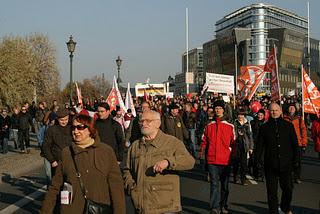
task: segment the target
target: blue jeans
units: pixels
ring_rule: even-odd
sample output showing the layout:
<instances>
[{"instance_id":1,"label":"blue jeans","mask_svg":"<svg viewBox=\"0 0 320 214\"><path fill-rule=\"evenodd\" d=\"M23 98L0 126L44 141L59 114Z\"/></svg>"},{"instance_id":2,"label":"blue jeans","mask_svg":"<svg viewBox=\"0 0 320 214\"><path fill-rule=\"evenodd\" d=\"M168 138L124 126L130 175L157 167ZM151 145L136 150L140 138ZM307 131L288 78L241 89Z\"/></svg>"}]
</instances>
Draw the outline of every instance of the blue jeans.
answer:
<instances>
[{"instance_id":1,"label":"blue jeans","mask_svg":"<svg viewBox=\"0 0 320 214\"><path fill-rule=\"evenodd\" d=\"M230 166L208 164L208 169L211 181L210 182L210 209L216 209L223 208L221 207L227 208L227 204L229 192L229 178L231 169ZM221 183L221 193L219 193L219 186Z\"/></svg>"},{"instance_id":2,"label":"blue jeans","mask_svg":"<svg viewBox=\"0 0 320 214\"><path fill-rule=\"evenodd\" d=\"M190 144L194 157L197 157L198 156L197 151L196 144L195 129L188 129L189 131L191 143L190 141L191 146Z\"/></svg>"},{"instance_id":3,"label":"blue jeans","mask_svg":"<svg viewBox=\"0 0 320 214\"><path fill-rule=\"evenodd\" d=\"M45 133L46 129L46 125L41 125L38 131L37 138L39 148L40 147L41 147L44 141Z\"/></svg>"},{"instance_id":4,"label":"blue jeans","mask_svg":"<svg viewBox=\"0 0 320 214\"><path fill-rule=\"evenodd\" d=\"M1 141L2 153L4 154L8 153L8 138L4 138L0 140Z\"/></svg>"}]
</instances>

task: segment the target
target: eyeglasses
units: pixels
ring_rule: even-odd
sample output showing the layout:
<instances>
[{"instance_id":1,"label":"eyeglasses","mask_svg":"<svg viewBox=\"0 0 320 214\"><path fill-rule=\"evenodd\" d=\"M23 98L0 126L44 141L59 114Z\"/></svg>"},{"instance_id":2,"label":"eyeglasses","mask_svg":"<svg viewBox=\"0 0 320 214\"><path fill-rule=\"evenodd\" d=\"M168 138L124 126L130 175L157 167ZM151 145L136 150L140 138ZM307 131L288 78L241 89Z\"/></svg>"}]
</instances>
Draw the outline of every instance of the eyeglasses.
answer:
<instances>
[{"instance_id":1,"label":"eyeglasses","mask_svg":"<svg viewBox=\"0 0 320 214\"><path fill-rule=\"evenodd\" d=\"M26 111L26 109L21 109L21 111Z\"/></svg>"},{"instance_id":2,"label":"eyeglasses","mask_svg":"<svg viewBox=\"0 0 320 214\"><path fill-rule=\"evenodd\" d=\"M79 125L73 125L71 126L71 130L75 131L74 130L76 129L81 131L87 128L88 128L88 126L83 124Z\"/></svg>"},{"instance_id":3,"label":"eyeglasses","mask_svg":"<svg viewBox=\"0 0 320 214\"><path fill-rule=\"evenodd\" d=\"M143 119L139 120L139 122L140 126L141 125L145 122L145 123L149 124L153 121L154 121L159 119Z\"/></svg>"}]
</instances>

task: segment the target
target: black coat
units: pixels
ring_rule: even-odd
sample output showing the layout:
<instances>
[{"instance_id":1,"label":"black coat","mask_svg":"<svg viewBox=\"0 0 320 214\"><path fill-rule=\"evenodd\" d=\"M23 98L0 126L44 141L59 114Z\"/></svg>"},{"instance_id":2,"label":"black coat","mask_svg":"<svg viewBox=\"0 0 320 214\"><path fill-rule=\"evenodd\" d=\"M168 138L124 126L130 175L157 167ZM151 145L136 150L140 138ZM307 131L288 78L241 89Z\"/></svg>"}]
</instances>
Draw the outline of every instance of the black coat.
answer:
<instances>
[{"instance_id":1,"label":"black coat","mask_svg":"<svg viewBox=\"0 0 320 214\"><path fill-rule=\"evenodd\" d=\"M46 132L44 142L42 147L42 151L41 155L45 157L50 163L61 160L61 158L62 150L66 147L72 144L72 137L70 125L63 127L59 125L55 125L49 127Z\"/></svg>"},{"instance_id":2,"label":"black coat","mask_svg":"<svg viewBox=\"0 0 320 214\"><path fill-rule=\"evenodd\" d=\"M20 112L19 114L18 121L19 126L18 127L19 130L29 130L32 125L32 118L30 114L28 112L24 113Z\"/></svg>"},{"instance_id":3,"label":"black coat","mask_svg":"<svg viewBox=\"0 0 320 214\"><path fill-rule=\"evenodd\" d=\"M100 142L105 143L112 147L116 155L118 161L122 161L123 157L124 143L124 134L121 126L118 122L114 120L113 120L110 115L107 119L97 119L95 123L96 128L98 132L100 138Z\"/></svg>"},{"instance_id":4,"label":"black coat","mask_svg":"<svg viewBox=\"0 0 320 214\"><path fill-rule=\"evenodd\" d=\"M2 117L4 116L0 115L0 139L7 138L9 138L9 132L11 121L10 116Z\"/></svg>"},{"instance_id":5,"label":"black coat","mask_svg":"<svg viewBox=\"0 0 320 214\"><path fill-rule=\"evenodd\" d=\"M262 125L260 129L259 134L258 141L256 147L256 156L258 165L262 165L264 156L264 164L265 170L278 170L282 171L291 170L297 165L298 159L298 143L296 134L294 128L292 124L286 121L281 118L276 119L270 118L269 121Z\"/></svg>"}]
</instances>

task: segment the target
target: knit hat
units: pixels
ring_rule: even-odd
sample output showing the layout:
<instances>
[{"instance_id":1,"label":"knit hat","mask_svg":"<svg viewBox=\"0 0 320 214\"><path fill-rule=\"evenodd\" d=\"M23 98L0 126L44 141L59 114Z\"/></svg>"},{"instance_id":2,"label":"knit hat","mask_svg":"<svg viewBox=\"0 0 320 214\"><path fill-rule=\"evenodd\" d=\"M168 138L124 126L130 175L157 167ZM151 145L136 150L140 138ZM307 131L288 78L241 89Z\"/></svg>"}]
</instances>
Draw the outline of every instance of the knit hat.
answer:
<instances>
[{"instance_id":1,"label":"knit hat","mask_svg":"<svg viewBox=\"0 0 320 214\"><path fill-rule=\"evenodd\" d=\"M222 100L216 100L213 104L213 108L217 107L218 106L223 108L224 110L225 108L225 102Z\"/></svg>"}]
</instances>

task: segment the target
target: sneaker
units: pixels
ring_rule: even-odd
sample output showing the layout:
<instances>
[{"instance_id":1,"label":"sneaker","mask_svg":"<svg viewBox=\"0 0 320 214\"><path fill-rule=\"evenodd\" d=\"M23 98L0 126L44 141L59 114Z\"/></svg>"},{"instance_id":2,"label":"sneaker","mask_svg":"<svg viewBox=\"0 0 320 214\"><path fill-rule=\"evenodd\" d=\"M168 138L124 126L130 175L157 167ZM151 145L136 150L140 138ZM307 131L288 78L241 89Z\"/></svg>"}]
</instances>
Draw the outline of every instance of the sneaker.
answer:
<instances>
[{"instance_id":1,"label":"sneaker","mask_svg":"<svg viewBox=\"0 0 320 214\"><path fill-rule=\"evenodd\" d=\"M299 179L295 179L294 183L295 182L297 184L301 184L303 182Z\"/></svg>"},{"instance_id":2,"label":"sneaker","mask_svg":"<svg viewBox=\"0 0 320 214\"><path fill-rule=\"evenodd\" d=\"M212 209L210 212L210 214L220 214L219 210L217 209Z\"/></svg>"},{"instance_id":3,"label":"sneaker","mask_svg":"<svg viewBox=\"0 0 320 214\"><path fill-rule=\"evenodd\" d=\"M246 186L250 185L249 184L247 180L243 180L245 181L241 181L241 185Z\"/></svg>"},{"instance_id":4,"label":"sneaker","mask_svg":"<svg viewBox=\"0 0 320 214\"><path fill-rule=\"evenodd\" d=\"M229 210L223 207L221 208L221 212L219 213L224 214L229 214L231 212L227 211Z\"/></svg>"}]
</instances>

